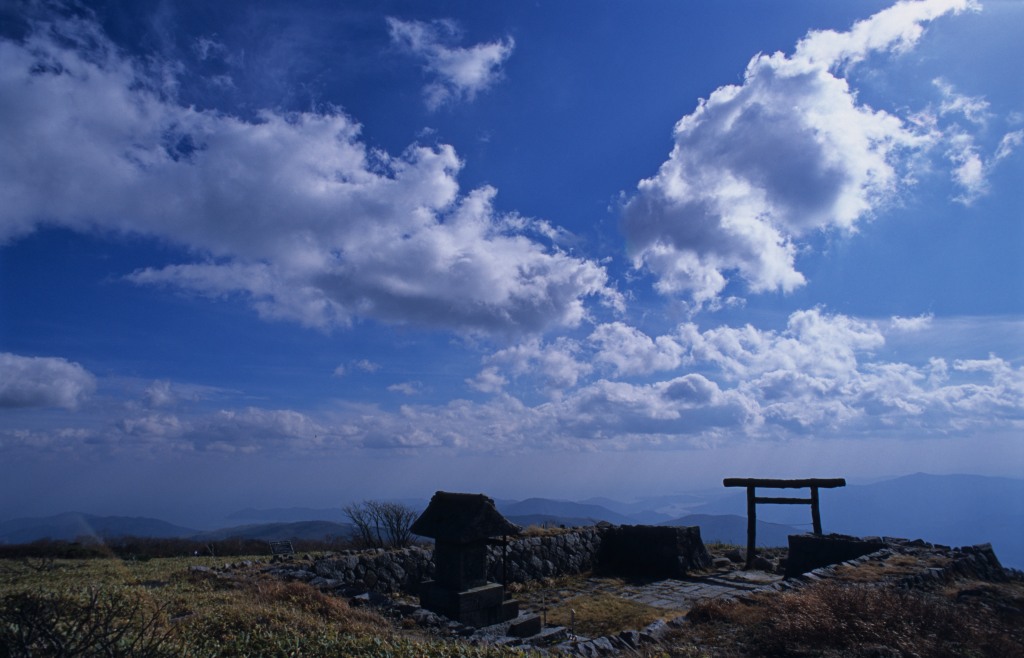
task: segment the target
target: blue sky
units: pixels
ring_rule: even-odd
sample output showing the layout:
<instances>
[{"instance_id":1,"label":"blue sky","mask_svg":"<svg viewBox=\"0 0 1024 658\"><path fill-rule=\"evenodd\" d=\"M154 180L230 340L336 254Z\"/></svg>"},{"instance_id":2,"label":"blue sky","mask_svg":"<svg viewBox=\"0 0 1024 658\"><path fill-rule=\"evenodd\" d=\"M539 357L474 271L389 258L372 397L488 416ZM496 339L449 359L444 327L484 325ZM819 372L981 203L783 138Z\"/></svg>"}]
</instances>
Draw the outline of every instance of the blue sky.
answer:
<instances>
[{"instance_id":1,"label":"blue sky","mask_svg":"<svg viewBox=\"0 0 1024 658\"><path fill-rule=\"evenodd\" d=\"M289 504L328 505L361 497L428 496L436 489L482 491L498 497L633 496L718 486L722 477L764 475L868 478L922 471L1018 476L1024 463L1024 203L1024 88L1020 83L1024 2L538 2L25 2L5 0L0 12L0 517L64 511L157 514L184 520L208 508Z\"/></svg>"}]
</instances>

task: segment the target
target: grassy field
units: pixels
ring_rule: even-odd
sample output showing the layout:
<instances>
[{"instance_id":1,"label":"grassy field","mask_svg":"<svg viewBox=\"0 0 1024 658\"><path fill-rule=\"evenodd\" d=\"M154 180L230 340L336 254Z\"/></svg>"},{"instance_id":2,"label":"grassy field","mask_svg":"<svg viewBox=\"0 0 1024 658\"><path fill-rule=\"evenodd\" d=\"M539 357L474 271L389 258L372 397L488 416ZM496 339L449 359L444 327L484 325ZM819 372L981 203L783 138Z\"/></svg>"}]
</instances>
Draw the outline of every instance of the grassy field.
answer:
<instances>
[{"instance_id":1,"label":"grassy field","mask_svg":"<svg viewBox=\"0 0 1024 658\"><path fill-rule=\"evenodd\" d=\"M522 656L516 650L484 648L404 634L388 620L367 609L351 608L344 600L325 595L303 583L286 583L251 570L247 575L228 579L194 567L216 567L224 565L224 558L161 558L137 562L114 559L65 560L0 560L0 656L204 656L303 656L432 657Z\"/></svg>"},{"instance_id":2,"label":"grassy field","mask_svg":"<svg viewBox=\"0 0 1024 658\"><path fill-rule=\"evenodd\" d=\"M232 569L230 578L215 569L225 564L225 558L190 557L135 561L116 559L40 559L0 560L0 658L28 656L130 656L134 657L293 656L439 657L506 657L526 655L513 649L473 645L431 637L414 625L402 624L298 582L285 582L262 573L260 564ZM695 658L699 656L1024 656L1024 583L1018 580L1002 583L962 580L928 591L908 590L866 581L864 574L849 574L786 593L756 594L743 600L699 602L659 645L647 646L644 656ZM576 632L591 637L644 626L670 612L629 602L606 593L580 595L572 578L517 587L517 595L527 598L543 593L552 604L547 613L549 623L569 625L576 618ZM895 557L886 569L896 576L912 566ZM570 594L554 602L558 591Z\"/></svg>"}]
</instances>

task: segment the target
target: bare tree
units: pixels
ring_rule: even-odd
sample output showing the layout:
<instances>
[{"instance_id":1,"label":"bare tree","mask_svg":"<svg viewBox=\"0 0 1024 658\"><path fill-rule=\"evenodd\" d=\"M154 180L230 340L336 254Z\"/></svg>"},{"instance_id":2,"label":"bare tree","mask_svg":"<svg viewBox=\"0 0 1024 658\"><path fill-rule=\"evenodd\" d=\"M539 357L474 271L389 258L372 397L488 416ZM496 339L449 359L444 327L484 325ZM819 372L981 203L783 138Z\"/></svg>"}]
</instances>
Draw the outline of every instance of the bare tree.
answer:
<instances>
[{"instance_id":1,"label":"bare tree","mask_svg":"<svg viewBox=\"0 0 1024 658\"><path fill-rule=\"evenodd\" d=\"M380 539L378 522L374 513L374 506L371 501L364 501L360 503L352 503L343 507L342 511L348 516L355 528L358 542L364 547L369 548L382 547L383 543Z\"/></svg>"},{"instance_id":2,"label":"bare tree","mask_svg":"<svg viewBox=\"0 0 1024 658\"><path fill-rule=\"evenodd\" d=\"M412 541L412 534L410 529L417 516L416 512L410 508L399 503L387 502L379 504L381 517L387 537L389 545L394 548L401 548L409 546Z\"/></svg>"},{"instance_id":3,"label":"bare tree","mask_svg":"<svg viewBox=\"0 0 1024 658\"><path fill-rule=\"evenodd\" d=\"M349 518L355 527L358 542L369 548L381 548L385 547L398 548L405 547L411 544L412 536L410 528L417 515L415 511L399 503L365 500L360 503L355 503L344 506L342 510Z\"/></svg>"}]
</instances>

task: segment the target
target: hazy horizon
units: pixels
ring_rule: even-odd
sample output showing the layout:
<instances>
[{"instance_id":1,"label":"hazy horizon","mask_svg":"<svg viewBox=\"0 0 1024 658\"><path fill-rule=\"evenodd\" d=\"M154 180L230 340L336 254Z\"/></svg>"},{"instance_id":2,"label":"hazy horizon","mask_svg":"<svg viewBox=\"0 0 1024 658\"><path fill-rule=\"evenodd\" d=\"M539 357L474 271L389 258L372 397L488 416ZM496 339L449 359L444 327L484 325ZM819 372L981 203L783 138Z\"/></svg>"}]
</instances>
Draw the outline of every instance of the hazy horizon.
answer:
<instances>
[{"instance_id":1,"label":"hazy horizon","mask_svg":"<svg viewBox=\"0 0 1024 658\"><path fill-rule=\"evenodd\" d=\"M478 487L443 486L427 491L419 489L406 489L407 495L389 494L385 487L335 496L323 493L307 496L298 486L285 486L254 495L250 492L243 495L212 499L203 491L194 492L195 498L176 497L147 501L136 498L111 501L107 495L104 500L93 502L87 494L79 497L72 503L65 498L44 498L29 505L10 504L0 507L0 522L23 518L40 518L69 513L80 513L98 516L143 517L157 519L185 527L208 530L224 527L230 515L247 509L264 510L299 508L339 510L345 505L372 499L411 503L416 500L425 505L437 490L482 493L500 502L517 502L535 498L578 503L600 497L624 504L671 496L694 496L700 500L692 505L696 508L708 504L720 504L726 497L741 498L742 491L724 488L718 479L717 485L684 487L616 496L598 492L587 495L551 495L535 491L513 490L507 495L496 495L494 491ZM781 506L766 506L758 512L760 521L791 523L806 516L804 509L794 510ZM878 477L846 478L848 487L866 486L914 476L931 476L936 474L918 472ZM985 507L990 512L994 511L1009 514L1018 512L1022 501L1005 501L1004 509ZM978 476L966 473L953 473L944 475L991 478L1024 483L1024 477ZM843 489L824 491L823 496L826 518L829 499L843 496ZM741 501L726 513L745 516L745 506ZM964 498L971 499L971 492L965 492ZM941 516L937 509L936 520Z\"/></svg>"}]
</instances>

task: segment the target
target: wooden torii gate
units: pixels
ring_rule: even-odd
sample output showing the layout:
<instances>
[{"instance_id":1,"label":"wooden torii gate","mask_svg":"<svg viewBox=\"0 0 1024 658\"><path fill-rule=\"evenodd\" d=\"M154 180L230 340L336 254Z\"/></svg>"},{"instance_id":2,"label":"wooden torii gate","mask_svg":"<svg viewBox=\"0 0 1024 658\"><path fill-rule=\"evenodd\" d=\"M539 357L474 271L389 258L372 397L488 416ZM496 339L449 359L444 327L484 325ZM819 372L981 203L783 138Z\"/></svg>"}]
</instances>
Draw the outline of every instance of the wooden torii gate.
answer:
<instances>
[{"instance_id":1,"label":"wooden torii gate","mask_svg":"<svg viewBox=\"0 0 1024 658\"><path fill-rule=\"evenodd\" d=\"M745 568L750 569L756 552L756 507L757 503L768 504L809 504L811 507L813 534L822 535L819 499L819 489L843 487L847 484L844 478L823 479L819 478L800 479L725 478L723 482L725 487L747 487L747 551ZM810 498L764 497L756 497L756 487L776 489L793 488L810 488Z\"/></svg>"}]
</instances>

